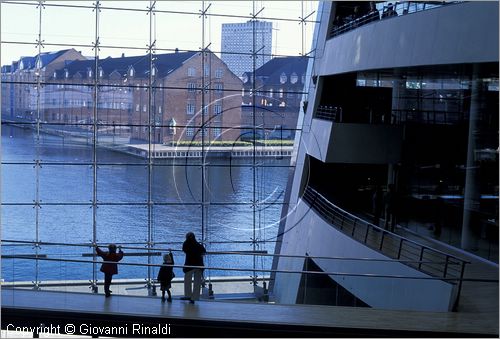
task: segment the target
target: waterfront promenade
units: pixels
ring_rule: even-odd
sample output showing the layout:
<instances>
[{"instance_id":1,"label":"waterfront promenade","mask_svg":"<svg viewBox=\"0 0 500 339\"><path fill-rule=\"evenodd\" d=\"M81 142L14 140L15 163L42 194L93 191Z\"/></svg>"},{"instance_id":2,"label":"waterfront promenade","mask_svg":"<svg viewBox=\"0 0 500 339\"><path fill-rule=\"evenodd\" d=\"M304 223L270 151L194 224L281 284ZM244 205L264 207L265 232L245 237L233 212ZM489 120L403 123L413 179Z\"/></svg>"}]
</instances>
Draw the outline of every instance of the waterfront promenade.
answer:
<instances>
[{"instance_id":1,"label":"waterfront promenade","mask_svg":"<svg viewBox=\"0 0 500 339\"><path fill-rule=\"evenodd\" d=\"M260 158L276 158L280 159L284 157L291 157L294 146L234 146L230 147L226 146L214 146L208 145L204 147L196 146L170 146L159 144L152 144L151 149L148 144L130 144L125 147L118 147L119 150L132 155L144 158L148 158L150 151L152 159L187 158L215 157L224 158L249 158L253 156L255 151L255 157Z\"/></svg>"}]
</instances>

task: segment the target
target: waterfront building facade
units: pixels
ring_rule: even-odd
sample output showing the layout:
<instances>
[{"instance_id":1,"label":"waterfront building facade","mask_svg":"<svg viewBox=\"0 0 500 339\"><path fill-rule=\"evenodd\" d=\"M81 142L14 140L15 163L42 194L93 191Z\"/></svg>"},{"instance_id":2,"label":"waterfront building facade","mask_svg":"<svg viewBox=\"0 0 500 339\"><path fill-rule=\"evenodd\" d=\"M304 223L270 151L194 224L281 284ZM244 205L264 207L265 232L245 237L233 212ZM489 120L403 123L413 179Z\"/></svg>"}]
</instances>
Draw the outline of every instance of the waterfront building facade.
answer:
<instances>
[{"instance_id":1,"label":"waterfront building facade","mask_svg":"<svg viewBox=\"0 0 500 339\"><path fill-rule=\"evenodd\" d=\"M57 70L76 60L85 60L86 58L73 48L71 49L40 53L35 56L24 56L8 65L2 66L2 95L1 99L2 105L2 117L9 119L25 119L33 121L37 118L38 102L38 98L43 104L50 105L46 96L51 94L51 89L41 88L41 91L37 91L37 84L46 82L53 74Z\"/></svg>"},{"instance_id":2,"label":"waterfront building facade","mask_svg":"<svg viewBox=\"0 0 500 339\"><path fill-rule=\"evenodd\" d=\"M260 126L255 133L259 139L276 139L281 140L286 139L290 140L294 138L299 114L302 107L307 66L309 58L298 56L273 58L254 72L243 72L242 109L242 126ZM250 127L244 137L253 138L254 132ZM253 88L257 89L254 94Z\"/></svg>"},{"instance_id":3,"label":"waterfront building facade","mask_svg":"<svg viewBox=\"0 0 500 339\"><path fill-rule=\"evenodd\" d=\"M112 58L110 57L98 60L87 60L80 55L76 59L66 51L58 51L48 55L63 54L66 58L64 63L55 61L48 66L35 67L36 59L44 60L44 53L41 57L23 58L18 62L20 68L2 74L16 80L27 76L26 81L35 81L35 71L41 70L44 85L40 97L40 119L49 124L73 124L84 129L93 126L94 102L97 107L97 119L101 131L124 134L124 127L129 131L132 138L146 141L150 138L149 131L149 124L155 125L151 138L154 143L165 143L194 140L201 141L202 137L201 126L210 131L203 136L205 141L216 140L235 140L240 136L241 111L239 98L241 82L216 55L210 52L177 52L166 54L157 54L150 60L148 55ZM15 90L11 99L9 89L3 92L2 98L10 97L4 101L11 113L30 121L35 121L38 90L32 85L13 84L9 85ZM32 64L22 66L32 60ZM152 68L151 77L148 71Z\"/></svg>"}]
</instances>

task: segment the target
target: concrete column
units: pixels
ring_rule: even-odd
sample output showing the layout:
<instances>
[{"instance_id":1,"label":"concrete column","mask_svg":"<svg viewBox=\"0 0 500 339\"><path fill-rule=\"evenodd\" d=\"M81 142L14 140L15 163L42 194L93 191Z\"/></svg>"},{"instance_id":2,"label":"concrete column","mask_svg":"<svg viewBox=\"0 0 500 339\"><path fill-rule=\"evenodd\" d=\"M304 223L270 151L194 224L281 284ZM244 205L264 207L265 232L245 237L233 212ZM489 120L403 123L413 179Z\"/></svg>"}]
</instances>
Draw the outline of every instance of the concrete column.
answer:
<instances>
[{"instance_id":1,"label":"concrete column","mask_svg":"<svg viewBox=\"0 0 500 339\"><path fill-rule=\"evenodd\" d=\"M477 239L474 239L472 231L474 227L478 228L480 225L473 223L478 221L472 218L474 211L479 211L480 203L480 190L477 164L475 160L475 152L477 145L479 133L479 128L478 119L481 108L484 89L484 84L478 75L478 67L476 64L473 70L471 88L471 102L469 116L469 122L468 143L465 178L463 217L461 244L462 249L471 250L477 247Z\"/></svg>"},{"instance_id":2,"label":"concrete column","mask_svg":"<svg viewBox=\"0 0 500 339\"><path fill-rule=\"evenodd\" d=\"M388 164L387 181L387 185L396 183L395 182L394 173L394 165L390 163L391 164Z\"/></svg>"},{"instance_id":3,"label":"concrete column","mask_svg":"<svg viewBox=\"0 0 500 339\"><path fill-rule=\"evenodd\" d=\"M396 69L394 72L393 86L392 93L392 98L391 111L389 115L388 120L384 120L384 123L389 124L395 123L394 119L401 114L398 110L401 108L405 108L405 104L403 101L402 97L404 97L406 90L406 80L402 78L400 70ZM396 117L393 117L393 111L395 110L399 113L396 113Z\"/></svg>"}]
</instances>

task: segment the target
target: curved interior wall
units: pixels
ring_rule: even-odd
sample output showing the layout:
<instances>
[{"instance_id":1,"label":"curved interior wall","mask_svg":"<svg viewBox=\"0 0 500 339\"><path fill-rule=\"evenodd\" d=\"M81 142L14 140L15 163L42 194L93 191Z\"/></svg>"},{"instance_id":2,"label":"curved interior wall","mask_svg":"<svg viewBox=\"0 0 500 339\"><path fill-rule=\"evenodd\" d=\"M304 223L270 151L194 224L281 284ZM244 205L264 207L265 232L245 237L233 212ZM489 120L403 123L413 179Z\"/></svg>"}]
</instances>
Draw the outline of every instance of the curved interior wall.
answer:
<instances>
[{"instance_id":1,"label":"curved interior wall","mask_svg":"<svg viewBox=\"0 0 500 339\"><path fill-rule=\"evenodd\" d=\"M290 227L287 231L289 237L295 241L284 241L282 245L282 253L297 255L308 255L312 257L329 257L379 259L383 261L320 259L314 260L324 272L339 272L343 274L366 274L366 276L329 275L332 279L371 307L383 309L446 312L450 310L455 296L455 290L452 284L436 279L420 279L429 277L425 274L401 263L392 261L380 253L367 247L346 235L327 223L303 201L300 199L294 214L290 221L296 227ZM297 274L285 274L279 273L277 278L274 290L275 297L281 303L295 303L297 298L301 276ZM284 270L301 270L304 264L303 259L291 258L282 258L277 269ZM403 278L380 277L389 276L415 277L417 279ZM379 276L367 276L370 274Z\"/></svg>"},{"instance_id":2,"label":"curved interior wall","mask_svg":"<svg viewBox=\"0 0 500 339\"><path fill-rule=\"evenodd\" d=\"M471 63L498 62L499 51L498 2L477 1L453 4L425 11L417 12L374 22L327 40L325 45L324 54L318 58L317 75L335 74L360 70L406 67L410 66Z\"/></svg>"}]
</instances>

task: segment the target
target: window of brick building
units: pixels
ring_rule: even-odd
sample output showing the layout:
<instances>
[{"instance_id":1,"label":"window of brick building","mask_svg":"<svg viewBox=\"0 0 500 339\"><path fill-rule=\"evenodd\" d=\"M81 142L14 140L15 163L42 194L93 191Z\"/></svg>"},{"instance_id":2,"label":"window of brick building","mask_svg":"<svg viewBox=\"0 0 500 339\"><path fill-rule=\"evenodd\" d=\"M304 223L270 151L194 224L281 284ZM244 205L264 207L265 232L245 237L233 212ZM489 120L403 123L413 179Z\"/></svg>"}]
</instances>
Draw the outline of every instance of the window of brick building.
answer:
<instances>
[{"instance_id":1,"label":"window of brick building","mask_svg":"<svg viewBox=\"0 0 500 339\"><path fill-rule=\"evenodd\" d=\"M214 138L216 138L220 136L221 132L221 128L219 127L215 127L213 128L212 129L212 134Z\"/></svg>"},{"instance_id":2,"label":"window of brick building","mask_svg":"<svg viewBox=\"0 0 500 339\"><path fill-rule=\"evenodd\" d=\"M285 72L281 73L280 79L280 83L282 84L286 83L287 79L287 77L285 73L283 73Z\"/></svg>"},{"instance_id":3,"label":"window of brick building","mask_svg":"<svg viewBox=\"0 0 500 339\"><path fill-rule=\"evenodd\" d=\"M186 113L189 114L194 114L195 112L195 104L191 103L188 103L186 107Z\"/></svg>"},{"instance_id":4,"label":"window of brick building","mask_svg":"<svg viewBox=\"0 0 500 339\"><path fill-rule=\"evenodd\" d=\"M219 104L215 104L214 106L214 110L213 108L214 114L216 114L217 115L222 113L222 105L218 103Z\"/></svg>"}]
</instances>

